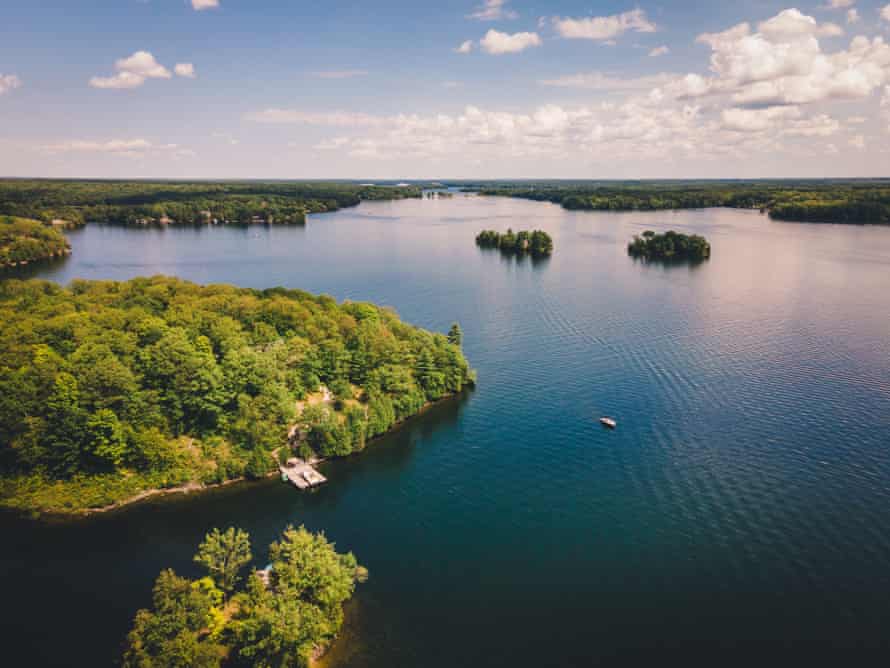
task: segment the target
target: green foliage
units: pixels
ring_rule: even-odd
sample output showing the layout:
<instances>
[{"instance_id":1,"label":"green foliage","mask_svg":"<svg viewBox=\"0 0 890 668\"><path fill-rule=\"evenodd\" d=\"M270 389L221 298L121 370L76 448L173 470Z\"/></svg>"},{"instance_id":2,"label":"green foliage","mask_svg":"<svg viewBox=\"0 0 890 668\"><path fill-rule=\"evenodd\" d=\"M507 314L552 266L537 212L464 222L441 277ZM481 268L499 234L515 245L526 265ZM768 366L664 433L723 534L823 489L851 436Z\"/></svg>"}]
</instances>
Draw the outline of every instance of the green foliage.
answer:
<instances>
[{"instance_id":1,"label":"green foliage","mask_svg":"<svg viewBox=\"0 0 890 668\"><path fill-rule=\"evenodd\" d=\"M890 223L890 184L885 180L830 180L802 181L701 181L617 182L560 182L479 184L481 194L509 196L557 203L570 210L607 210L616 211L690 209L711 207L754 208L766 211L775 219L815 222L860 223ZM460 184L465 188L470 188L469 184Z\"/></svg>"},{"instance_id":2,"label":"green foliage","mask_svg":"<svg viewBox=\"0 0 890 668\"><path fill-rule=\"evenodd\" d=\"M242 530L231 527L223 532L216 528L206 535L204 540L200 545L194 561L205 567L216 584L224 594L230 594L239 580L239 573L252 559L248 534Z\"/></svg>"},{"instance_id":3,"label":"green foliage","mask_svg":"<svg viewBox=\"0 0 890 668\"><path fill-rule=\"evenodd\" d=\"M122 663L125 668L188 668L192 667L209 668L221 665L224 648L204 633L215 621L213 595L203 586L196 586L187 579L179 577L171 570L165 570L159 576L154 586L152 610L139 610L135 618L133 628L127 636L127 644Z\"/></svg>"},{"instance_id":4,"label":"green foliage","mask_svg":"<svg viewBox=\"0 0 890 668\"><path fill-rule=\"evenodd\" d=\"M641 236L635 236L628 246L628 253L633 256L653 260L684 260L699 261L709 258L711 253L711 246L704 237L697 235L687 235L671 231L659 235L647 229Z\"/></svg>"},{"instance_id":5,"label":"green foliage","mask_svg":"<svg viewBox=\"0 0 890 668\"><path fill-rule=\"evenodd\" d=\"M270 545L270 588L264 588L258 578L252 578L245 592L238 597L239 609L232 622L232 631L235 653L245 664L268 667L289 665L307 666L314 650L332 641L343 624L342 604L353 595L356 581L367 579L367 571L358 565L354 555L337 553L334 546L321 534L312 534L303 527L288 527L280 540Z\"/></svg>"},{"instance_id":6,"label":"green foliage","mask_svg":"<svg viewBox=\"0 0 890 668\"><path fill-rule=\"evenodd\" d=\"M221 564L240 564L238 571L249 559L249 537L245 532L232 528L223 533L216 528L205 538L194 561L212 565L213 578L202 578L192 583L169 570L163 571L155 584L152 609L138 611L127 639L123 660L125 668L148 668L227 665L278 668L282 666L307 666L316 650L330 643L341 628L343 619L342 605L353 595L355 583L367 580L367 570L359 565L352 553L342 554L321 534L311 534L304 528L287 527L280 540L270 546L271 567L268 586L256 575L249 576L245 585L227 606L223 591L233 591L237 581L229 579L225 590L218 586Z\"/></svg>"},{"instance_id":7,"label":"green foliage","mask_svg":"<svg viewBox=\"0 0 890 668\"><path fill-rule=\"evenodd\" d=\"M455 346L460 347L462 346L463 334L459 323L455 322L452 325L447 335L447 338L450 343Z\"/></svg>"},{"instance_id":8,"label":"green foliage","mask_svg":"<svg viewBox=\"0 0 890 668\"><path fill-rule=\"evenodd\" d=\"M0 215L0 268L61 256L69 252L70 247L64 234L51 226L39 221L5 215Z\"/></svg>"},{"instance_id":9,"label":"green foliage","mask_svg":"<svg viewBox=\"0 0 890 668\"><path fill-rule=\"evenodd\" d=\"M24 216L46 222L60 218L76 226L85 222L102 222L128 224L304 224L306 214L330 211L357 204L363 200L397 199L421 196L421 187L362 186L348 183L287 183L235 182L211 183L98 181L0 180L0 214Z\"/></svg>"},{"instance_id":10,"label":"green foliage","mask_svg":"<svg viewBox=\"0 0 890 668\"><path fill-rule=\"evenodd\" d=\"M512 229L508 229L506 233L499 233L493 230L485 230L479 233L476 238L476 244L482 248L495 248L506 254L530 254L534 257L542 257L551 255L553 250L553 242L551 237L545 232L538 230L530 231L521 231L514 233Z\"/></svg>"},{"instance_id":11,"label":"green foliage","mask_svg":"<svg viewBox=\"0 0 890 668\"><path fill-rule=\"evenodd\" d=\"M437 398L461 390L473 377L459 347L444 337L403 324L393 312L368 304L338 304L329 297L282 289L259 291L219 285L202 287L173 278L158 277L119 282L74 281L67 289L47 282L10 280L0 283L0 438L0 505L38 504L41 509L68 510L80 505L63 487L76 481L83 507L119 501L136 483L165 487L191 482L220 482L245 474L261 477L275 464L271 453L285 444L288 431L296 419L296 402L323 383L334 390L338 402L321 413L299 416L310 428L310 448L324 456L341 456L362 449L368 440ZM96 490L86 491L90 477L96 480Z\"/></svg>"}]
</instances>

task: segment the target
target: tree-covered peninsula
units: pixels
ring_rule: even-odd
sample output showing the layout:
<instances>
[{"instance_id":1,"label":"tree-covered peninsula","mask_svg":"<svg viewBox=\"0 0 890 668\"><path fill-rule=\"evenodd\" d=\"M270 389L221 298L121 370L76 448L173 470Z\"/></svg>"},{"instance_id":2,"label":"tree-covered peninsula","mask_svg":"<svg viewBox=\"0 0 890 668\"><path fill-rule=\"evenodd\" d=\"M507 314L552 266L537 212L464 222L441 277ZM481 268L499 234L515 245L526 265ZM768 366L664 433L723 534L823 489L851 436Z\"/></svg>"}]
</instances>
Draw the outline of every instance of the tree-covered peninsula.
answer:
<instances>
[{"instance_id":1,"label":"tree-covered peninsula","mask_svg":"<svg viewBox=\"0 0 890 668\"><path fill-rule=\"evenodd\" d=\"M0 282L0 478L0 505L30 510L68 512L118 503L151 490L216 483L238 478L264 476L276 466L272 453L284 447L298 423L308 432L299 447L322 456L346 455L364 448L367 441L436 400L462 390L474 377L455 339L404 324L393 311L365 303L337 303L333 298L280 288L260 291L221 285L200 286L173 278L153 277L122 282L74 281L66 288L40 280ZM329 388L336 399L328 403L311 401Z\"/></svg>"},{"instance_id":2,"label":"tree-covered peninsula","mask_svg":"<svg viewBox=\"0 0 890 668\"><path fill-rule=\"evenodd\" d=\"M70 252L70 246L63 233L51 226L38 221L5 215L0 215L0 269L28 264L36 261L60 257Z\"/></svg>"},{"instance_id":3,"label":"tree-covered peninsula","mask_svg":"<svg viewBox=\"0 0 890 668\"><path fill-rule=\"evenodd\" d=\"M92 222L128 224L299 224L305 222L305 214L331 211L355 205L362 201L421 197L422 189L417 186L387 186L365 185L343 182L183 182L36 180L0 179L0 214L23 216L43 221L60 220L76 225Z\"/></svg>"},{"instance_id":4,"label":"tree-covered peninsula","mask_svg":"<svg viewBox=\"0 0 890 668\"><path fill-rule=\"evenodd\" d=\"M662 234L657 234L651 230L643 231L642 236L636 236L628 245L628 252L631 256L651 260L674 260L701 261L710 257L711 249L709 242L703 237L699 235L687 235L670 230Z\"/></svg>"},{"instance_id":5,"label":"tree-covered peninsula","mask_svg":"<svg viewBox=\"0 0 890 668\"><path fill-rule=\"evenodd\" d=\"M535 257L542 257L551 255L553 250L553 242L551 237L545 232L539 230L514 232L510 228L504 234L493 230L485 230L476 235L476 245L482 248L497 249L506 254L514 254L521 255L527 253Z\"/></svg>"},{"instance_id":6,"label":"tree-covered peninsula","mask_svg":"<svg viewBox=\"0 0 890 668\"><path fill-rule=\"evenodd\" d=\"M250 666L259 668L306 667L334 640L343 623L343 605L353 594L356 583L365 582L368 574L351 553L339 553L323 534L313 534L302 527L288 527L269 549L270 558L268 567L243 576L244 569L252 560L249 535L240 529L230 528L224 532L215 529L207 535L194 558L208 573L205 577L193 581L179 576L172 570L162 571L154 585L151 608L138 611L127 640L122 662L123 668L198 667L205 668Z\"/></svg>"},{"instance_id":7,"label":"tree-covered peninsula","mask_svg":"<svg viewBox=\"0 0 890 668\"><path fill-rule=\"evenodd\" d=\"M890 224L890 183L886 180L828 180L734 181L565 181L456 183L448 184L480 192L484 195L506 196L557 203L570 210L621 211L650 211L717 207L761 209L777 220L816 222Z\"/></svg>"}]
</instances>

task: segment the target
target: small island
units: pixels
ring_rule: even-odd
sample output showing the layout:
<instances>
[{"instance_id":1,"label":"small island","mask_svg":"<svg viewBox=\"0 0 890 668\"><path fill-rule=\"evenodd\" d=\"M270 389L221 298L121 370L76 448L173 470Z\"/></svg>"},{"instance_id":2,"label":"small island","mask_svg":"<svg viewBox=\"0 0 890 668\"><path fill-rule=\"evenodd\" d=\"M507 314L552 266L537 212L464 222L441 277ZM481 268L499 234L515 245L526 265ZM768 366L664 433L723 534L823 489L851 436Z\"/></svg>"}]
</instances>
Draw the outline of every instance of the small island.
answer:
<instances>
[{"instance_id":1,"label":"small island","mask_svg":"<svg viewBox=\"0 0 890 668\"><path fill-rule=\"evenodd\" d=\"M683 260L698 262L710 258L711 248L709 243L704 237L697 235L687 235L670 230L662 234L657 234L651 230L643 231L642 236L636 236L628 245L628 252L631 256L648 260L662 260L666 261Z\"/></svg>"},{"instance_id":2,"label":"small island","mask_svg":"<svg viewBox=\"0 0 890 668\"><path fill-rule=\"evenodd\" d=\"M527 231L523 230L514 233L512 229L508 229L506 233L502 233L492 230L485 230L476 235L476 243L480 248L491 249L497 249L506 254L513 254L518 255L529 254L535 257L543 257L551 255L553 250L553 242L551 237L545 232L539 230Z\"/></svg>"},{"instance_id":3,"label":"small island","mask_svg":"<svg viewBox=\"0 0 890 668\"><path fill-rule=\"evenodd\" d=\"M269 563L265 568L252 570L243 581L241 574L253 559L248 532L232 527L223 532L216 529L207 534L194 559L208 574L194 581L180 576L170 569L161 572L154 585L151 608L139 610L127 639L122 661L123 668L144 668L148 666L199 666L206 668L225 666L291 666L306 668L324 652L337 635L343 623L343 604L352 597L356 584L366 581L368 573L351 553L338 553L324 535L311 533L302 527L286 527L280 539L269 546Z\"/></svg>"},{"instance_id":4,"label":"small island","mask_svg":"<svg viewBox=\"0 0 890 668\"><path fill-rule=\"evenodd\" d=\"M0 282L0 435L0 505L28 512L77 513L113 507L155 494L195 490L240 479L267 477L292 456L291 447L307 460L343 456L363 450L369 441L437 400L456 394L475 380L462 351L460 327L454 325L448 335L426 331L403 323L393 311L367 303L338 303L332 298L283 288L255 290L223 285L201 286L174 278L158 276L121 282L76 280L67 288L42 280Z\"/></svg>"},{"instance_id":5,"label":"small island","mask_svg":"<svg viewBox=\"0 0 890 668\"><path fill-rule=\"evenodd\" d=\"M36 261L61 257L70 253L70 246L64 234L50 225L34 220L10 216L0 216L0 268L23 266Z\"/></svg>"}]
</instances>

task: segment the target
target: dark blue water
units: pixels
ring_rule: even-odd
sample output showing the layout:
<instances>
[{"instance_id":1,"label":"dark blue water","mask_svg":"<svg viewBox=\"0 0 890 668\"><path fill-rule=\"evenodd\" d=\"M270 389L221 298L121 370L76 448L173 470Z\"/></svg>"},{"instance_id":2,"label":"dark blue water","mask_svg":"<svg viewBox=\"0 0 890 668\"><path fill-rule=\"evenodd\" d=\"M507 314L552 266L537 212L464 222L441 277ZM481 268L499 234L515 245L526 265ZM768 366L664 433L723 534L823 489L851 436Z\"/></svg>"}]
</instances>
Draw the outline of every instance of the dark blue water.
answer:
<instances>
[{"instance_id":1,"label":"dark blue water","mask_svg":"<svg viewBox=\"0 0 890 668\"><path fill-rule=\"evenodd\" d=\"M443 332L456 319L464 327L466 352L480 376L473 393L438 406L355 458L326 465L331 484L307 496L277 482L152 503L70 526L48 526L4 518L0 583L6 603L0 615L6 645L26 648L34 665L104 665L112 661L135 610L148 603L152 581L162 566L193 574L190 557L206 529L233 524L246 528L261 549L288 523L303 523L356 553L372 575L349 608L347 629L327 660L340 666L564 666L676 659L694 663L823 659L835 651L848 662L890 645L890 228L776 223L755 212L725 210L625 214L568 212L550 204L462 196L451 200L366 203L355 209L312 217L305 227L138 230L92 225L71 234L73 257L33 272L64 283L74 278L113 279L167 272L195 281L265 287L281 285L391 305L409 322ZM700 232L712 242L713 259L696 267L641 264L625 255L628 238L648 228ZM472 239L480 229L544 228L554 237L556 252L548 262L518 261L476 249ZM618 419L619 429L607 432L596 421L606 413Z\"/></svg>"}]
</instances>

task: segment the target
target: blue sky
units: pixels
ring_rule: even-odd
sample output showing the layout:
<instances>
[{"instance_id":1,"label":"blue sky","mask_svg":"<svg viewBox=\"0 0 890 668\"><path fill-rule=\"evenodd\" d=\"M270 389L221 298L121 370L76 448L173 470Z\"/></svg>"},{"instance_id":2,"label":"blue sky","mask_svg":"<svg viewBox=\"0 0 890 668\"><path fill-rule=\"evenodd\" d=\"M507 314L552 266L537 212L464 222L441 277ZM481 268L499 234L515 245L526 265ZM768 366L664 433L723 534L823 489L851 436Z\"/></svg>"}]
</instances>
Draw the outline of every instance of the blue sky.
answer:
<instances>
[{"instance_id":1,"label":"blue sky","mask_svg":"<svg viewBox=\"0 0 890 668\"><path fill-rule=\"evenodd\" d=\"M211 178L577 178L889 176L890 168L890 4L860 0L826 0L817 4L743 0L735 3L476 0L434 3L253 0L7 1L0 10L0 175Z\"/></svg>"}]
</instances>

